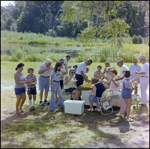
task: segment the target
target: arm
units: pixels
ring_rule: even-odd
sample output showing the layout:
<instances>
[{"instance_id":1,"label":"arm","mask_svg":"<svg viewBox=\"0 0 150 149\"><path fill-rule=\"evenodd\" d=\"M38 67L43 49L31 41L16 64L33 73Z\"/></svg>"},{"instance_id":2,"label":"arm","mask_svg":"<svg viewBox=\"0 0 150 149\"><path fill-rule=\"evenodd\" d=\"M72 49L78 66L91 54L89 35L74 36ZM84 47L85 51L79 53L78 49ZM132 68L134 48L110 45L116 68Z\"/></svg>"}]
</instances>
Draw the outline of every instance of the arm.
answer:
<instances>
[{"instance_id":1,"label":"arm","mask_svg":"<svg viewBox=\"0 0 150 149\"><path fill-rule=\"evenodd\" d=\"M141 76L138 74L137 75L134 79L130 80L133 82L138 78Z\"/></svg>"},{"instance_id":2,"label":"arm","mask_svg":"<svg viewBox=\"0 0 150 149\"><path fill-rule=\"evenodd\" d=\"M117 82L113 79L110 80L115 84L115 86L117 87L121 84Z\"/></svg>"},{"instance_id":3,"label":"arm","mask_svg":"<svg viewBox=\"0 0 150 149\"><path fill-rule=\"evenodd\" d=\"M143 75L147 73L141 71L139 72L135 71L136 74L143 74Z\"/></svg>"},{"instance_id":4,"label":"arm","mask_svg":"<svg viewBox=\"0 0 150 149\"><path fill-rule=\"evenodd\" d=\"M106 71L106 67L103 72L104 75Z\"/></svg>"},{"instance_id":5,"label":"arm","mask_svg":"<svg viewBox=\"0 0 150 149\"><path fill-rule=\"evenodd\" d=\"M86 82L90 82L91 81L87 79L86 74L85 76L83 71L81 71L81 74L83 78L84 78Z\"/></svg>"},{"instance_id":6,"label":"arm","mask_svg":"<svg viewBox=\"0 0 150 149\"><path fill-rule=\"evenodd\" d=\"M19 85L23 84L27 84L28 82L29 81L25 79L25 81L20 82L19 80L18 82L18 77L16 73L14 76L15 83Z\"/></svg>"},{"instance_id":7,"label":"arm","mask_svg":"<svg viewBox=\"0 0 150 149\"><path fill-rule=\"evenodd\" d=\"M93 89L92 94L95 98L96 95L96 87L94 86L91 88Z\"/></svg>"},{"instance_id":8,"label":"arm","mask_svg":"<svg viewBox=\"0 0 150 149\"><path fill-rule=\"evenodd\" d=\"M52 83L53 79L53 75L51 75L51 82L50 80L51 88L51 92L53 92Z\"/></svg>"}]
</instances>

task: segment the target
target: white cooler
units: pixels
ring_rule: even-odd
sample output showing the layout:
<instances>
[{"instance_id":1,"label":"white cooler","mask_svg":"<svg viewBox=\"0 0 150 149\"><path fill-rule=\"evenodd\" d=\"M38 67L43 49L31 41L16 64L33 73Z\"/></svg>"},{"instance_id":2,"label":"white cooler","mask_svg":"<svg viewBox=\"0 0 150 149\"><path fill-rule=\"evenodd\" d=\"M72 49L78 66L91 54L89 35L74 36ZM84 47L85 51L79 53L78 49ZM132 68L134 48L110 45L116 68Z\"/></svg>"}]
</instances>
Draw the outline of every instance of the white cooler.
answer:
<instances>
[{"instance_id":1,"label":"white cooler","mask_svg":"<svg viewBox=\"0 0 150 149\"><path fill-rule=\"evenodd\" d=\"M85 101L71 100L67 100L65 101L64 102L64 108L65 106L64 110L65 108L65 113L74 114L82 114L84 111L84 107Z\"/></svg>"}]
</instances>

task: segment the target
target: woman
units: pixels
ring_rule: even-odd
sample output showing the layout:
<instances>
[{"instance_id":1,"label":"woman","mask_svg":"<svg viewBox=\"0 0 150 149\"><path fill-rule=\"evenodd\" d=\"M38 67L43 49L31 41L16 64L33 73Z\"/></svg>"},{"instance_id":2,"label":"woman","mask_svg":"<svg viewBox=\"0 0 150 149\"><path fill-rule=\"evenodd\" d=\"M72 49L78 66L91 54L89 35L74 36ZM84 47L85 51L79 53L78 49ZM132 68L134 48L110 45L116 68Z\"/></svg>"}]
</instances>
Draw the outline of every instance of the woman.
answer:
<instances>
[{"instance_id":1,"label":"woman","mask_svg":"<svg viewBox=\"0 0 150 149\"><path fill-rule=\"evenodd\" d=\"M64 88L66 92L71 92L69 93L75 94L73 101L74 100L78 100L80 95L80 91L78 90L74 87L73 88L73 84L77 82L77 79L76 81L74 77L75 71L74 67L73 69L72 67L69 71L69 75L68 75L65 77Z\"/></svg>"},{"instance_id":2,"label":"woman","mask_svg":"<svg viewBox=\"0 0 150 149\"><path fill-rule=\"evenodd\" d=\"M64 103L62 96L61 88L60 83L60 79L61 75L64 75L59 71L61 71L62 65L60 62L57 62L55 65L54 69L51 74L51 97L49 109L51 111L55 111L55 103L56 99L54 97L56 91L57 91L57 95L58 93L61 108L65 108L64 107L63 101Z\"/></svg>"},{"instance_id":3,"label":"woman","mask_svg":"<svg viewBox=\"0 0 150 149\"><path fill-rule=\"evenodd\" d=\"M99 65L97 67L98 70L94 72L94 77L99 78L97 79L101 79L103 75L102 70L101 72L102 67L103 66Z\"/></svg>"},{"instance_id":4,"label":"woman","mask_svg":"<svg viewBox=\"0 0 150 149\"><path fill-rule=\"evenodd\" d=\"M91 83L94 84L92 88L92 94L89 95L89 99L90 109L87 110L89 111L93 111L93 102L96 102L97 106L98 107L94 110L99 111L100 111L100 105L99 105L96 97L97 97L101 98L102 94L105 90L105 88L103 84L99 82L99 79L95 77L94 76L91 80Z\"/></svg>"},{"instance_id":5,"label":"woman","mask_svg":"<svg viewBox=\"0 0 150 149\"><path fill-rule=\"evenodd\" d=\"M16 98L17 96L16 109L16 114L19 114L19 112L23 113L24 111L23 112L22 107L26 99L26 95L25 90L26 85L24 84L26 84L31 81L26 80L26 78L24 76L23 72L22 72L24 64L23 63L19 63L16 68L17 71L16 72L14 75L15 85L15 89L14 87Z\"/></svg>"}]
</instances>

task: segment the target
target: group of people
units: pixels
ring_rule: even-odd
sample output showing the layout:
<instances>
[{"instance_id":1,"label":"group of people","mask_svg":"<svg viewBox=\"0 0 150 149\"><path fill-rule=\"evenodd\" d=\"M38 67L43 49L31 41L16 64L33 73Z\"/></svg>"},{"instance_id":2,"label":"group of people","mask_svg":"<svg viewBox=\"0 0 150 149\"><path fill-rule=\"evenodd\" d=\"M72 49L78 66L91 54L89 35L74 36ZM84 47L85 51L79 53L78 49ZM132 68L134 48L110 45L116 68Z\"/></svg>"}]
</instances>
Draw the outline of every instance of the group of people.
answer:
<instances>
[{"instance_id":1,"label":"group of people","mask_svg":"<svg viewBox=\"0 0 150 149\"><path fill-rule=\"evenodd\" d=\"M97 103L97 108L94 110L100 111L100 108L97 102L95 97L101 97L103 92L108 88L113 90L113 95L118 94L121 85L122 86L121 97L121 107L119 113L116 115L125 118L127 115L126 121L133 121L129 118L132 98L131 93L134 89L136 89L139 82L141 89L141 105L144 106L147 104L146 90L148 86L149 82L149 64L146 60L145 56L140 56L140 61L143 65L143 70L137 63L137 59L133 59L133 64L128 68L124 63L123 58L117 58L117 65L122 68L119 77L117 71L115 67L110 66L110 62L106 61L104 70L102 73L102 66L100 65L97 66L97 71L95 71L92 78L90 80L86 74L89 70L88 66L92 64L92 60L89 59L81 63L77 66L77 65L72 66L68 66L68 62L71 58L70 54L65 57L60 59L53 68L52 61L48 58L45 63L41 64L38 71L39 76L39 80L40 100L40 106L44 106L42 100L44 92L45 98L44 103L49 105L49 111L55 111L55 105L58 94L58 99L60 103L60 108L64 108L62 93L62 89L67 92L74 94L73 100L81 100L82 85L84 81L92 84L92 91L89 96L89 100L90 108L88 111L93 111L92 101ZM35 70L31 67L28 68L28 74L25 78L22 71L23 69L24 63L19 63L16 68L16 73L14 74L15 84L15 93L17 98L16 107L16 114L23 112L22 107L26 99L26 84L27 86L27 92L29 99L30 111L35 110L34 105L36 98L36 91L37 77L33 74ZM51 88L51 95L50 104L47 100L48 92ZM33 96L33 101L31 100ZM136 94L137 96L137 89Z\"/></svg>"}]
</instances>

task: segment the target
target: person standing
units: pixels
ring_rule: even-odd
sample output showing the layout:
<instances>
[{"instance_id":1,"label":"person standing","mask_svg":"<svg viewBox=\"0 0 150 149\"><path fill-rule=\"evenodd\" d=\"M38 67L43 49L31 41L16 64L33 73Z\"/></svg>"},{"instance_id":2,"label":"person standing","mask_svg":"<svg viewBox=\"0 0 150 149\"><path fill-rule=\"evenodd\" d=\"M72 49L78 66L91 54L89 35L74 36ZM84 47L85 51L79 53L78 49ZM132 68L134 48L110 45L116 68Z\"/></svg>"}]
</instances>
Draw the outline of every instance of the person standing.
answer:
<instances>
[{"instance_id":1,"label":"person standing","mask_svg":"<svg viewBox=\"0 0 150 149\"><path fill-rule=\"evenodd\" d=\"M21 113L25 112L22 110L22 107L26 99L26 84L30 81L28 80L24 77L23 71L22 73L23 69L24 64L23 63L19 63L16 68L16 73L14 74L15 86L14 91L15 89L15 94L17 99L16 106L16 114L19 114L19 112Z\"/></svg>"},{"instance_id":2,"label":"person standing","mask_svg":"<svg viewBox=\"0 0 150 149\"><path fill-rule=\"evenodd\" d=\"M40 106L44 106L44 104L42 102L43 92L45 88L45 98L44 103L49 104L49 102L47 100L48 93L50 85L50 75L53 69L52 62L50 59L47 59L46 62L40 65L38 73L39 75L39 82L40 98Z\"/></svg>"},{"instance_id":3,"label":"person standing","mask_svg":"<svg viewBox=\"0 0 150 149\"><path fill-rule=\"evenodd\" d=\"M64 108L63 100L60 84L60 78L62 74L60 71L61 71L62 65L60 62L57 62L55 65L54 69L51 74L51 96L49 110L51 111L55 111L55 105L56 99L54 97L56 91L57 91L57 95L58 93L61 108Z\"/></svg>"},{"instance_id":4,"label":"person standing","mask_svg":"<svg viewBox=\"0 0 150 149\"><path fill-rule=\"evenodd\" d=\"M121 66L120 77L116 78L118 79L124 77L124 73L126 70L130 70L128 68L124 63L123 59L120 57L118 57L117 60L117 64L120 68ZM123 81L122 79L120 82L122 90L121 88L121 101L120 102L121 106L118 114L115 115L117 116L121 116L121 114L126 106L126 104L123 98L122 97Z\"/></svg>"},{"instance_id":5,"label":"person standing","mask_svg":"<svg viewBox=\"0 0 150 149\"><path fill-rule=\"evenodd\" d=\"M36 93L37 95L36 88L37 80L36 75L33 74L34 70L32 67L29 67L28 69L28 73L29 73L26 77L26 79L31 81L32 82L28 82L27 87L28 85L28 91L27 92L29 99L29 101L30 111L35 110L34 106L36 99ZM33 96L33 103L32 100L32 94Z\"/></svg>"},{"instance_id":6,"label":"person standing","mask_svg":"<svg viewBox=\"0 0 150 149\"><path fill-rule=\"evenodd\" d=\"M78 66L76 73L75 78L77 81L76 85L77 83L77 87L81 85L82 84L83 84L84 79L86 82L90 82L90 81L86 76L86 66L88 66L92 64L92 60L90 59L89 59L85 61L80 63Z\"/></svg>"},{"instance_id":7,"label":"person standing","mask_svg":"<svg viewBox=\"0 0 150 149\"><path fill-rule=\"evenodd\" d=\"M66 71L68 75L68 68L71 68L73 66L68 66L68 62L71 58L71 55L69 54L68 53L64 59L64 64L66 67L65 66L66 70Z\"/></svg>"},{"instance_id":8,"label":"person standing","mask_svg":"<svg viewBox=\"0 0 150 149\"><path fill-rule=\"evenodd\" d=\"M149 84L149 63L147 61L145 56L142 56L138 59L140 59L140 61L143 65L143 67L141 71L139 72L135 71L136 74L140 74L140 82L141 96L141 106L146 106L147 102L147 96L146 91Z\"/></svg>"}]
</instances>

